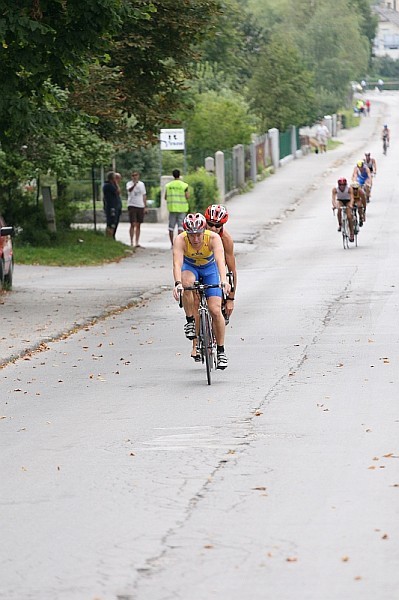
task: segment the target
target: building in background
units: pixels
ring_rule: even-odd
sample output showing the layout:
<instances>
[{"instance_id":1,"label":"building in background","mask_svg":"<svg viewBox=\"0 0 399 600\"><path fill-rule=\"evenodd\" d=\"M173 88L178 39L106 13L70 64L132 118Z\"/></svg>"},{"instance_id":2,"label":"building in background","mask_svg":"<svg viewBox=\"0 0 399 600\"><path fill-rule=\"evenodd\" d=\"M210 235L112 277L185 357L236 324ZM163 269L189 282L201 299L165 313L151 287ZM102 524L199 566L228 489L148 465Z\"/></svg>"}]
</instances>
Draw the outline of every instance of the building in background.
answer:
<instances>
[{"instance_id":1,"label":"building in background","mask_svg":"<svg viewBox=\"0 0 399 600\"><path fill-rule=\"evenodd\" d=\"M399 0L383 0L372 8L379 21L376 37L374 43L374 54L379 57L388 56L394 60L399 59Z\"/></svg>"}]
</instances>

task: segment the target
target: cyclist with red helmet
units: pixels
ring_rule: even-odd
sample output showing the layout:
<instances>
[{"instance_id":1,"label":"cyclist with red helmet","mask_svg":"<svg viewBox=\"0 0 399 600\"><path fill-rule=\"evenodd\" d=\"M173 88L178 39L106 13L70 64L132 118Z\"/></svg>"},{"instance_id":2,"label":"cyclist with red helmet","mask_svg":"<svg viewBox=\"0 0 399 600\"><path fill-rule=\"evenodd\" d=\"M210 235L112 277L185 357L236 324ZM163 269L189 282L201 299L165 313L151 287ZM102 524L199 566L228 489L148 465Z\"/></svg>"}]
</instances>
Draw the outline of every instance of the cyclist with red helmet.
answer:
<instances>
[{"instance_id":1,"label":"cyclist with red helmet","mask_svg":"<svg viewBox=\"0 0 399 600\"><path fill-rule=\"evenodd\" d=\"M226 299L224 310L228 321L234 309L235 294L237 283L237 279L236 264L234 252L234 243L231 235L224 229L224 225L227 223L229 216L226 208L224 205L214 204L207 207L204 215L207 223L207 228L220 236L223 245L225 256L225 260L228 271L233 274L234 292L231 290Z\"/></svg>"},{"instance_id":2,"label":"cyclist with red helmet","mask_svg":"<svg viewBox=\"0 0 399 600\"><path fill-rule=\"evenodd\" d=\"M220 282L226 294L230 292L230 286L226 280L225 259L222 241L219 235L207 229L206 218L200 213L189 213L183 220L184 231L176 237L173 246L173 274L175 283L173 293L175 300L179 300L180 293L186 287L192 286L196 280L207 284L216 284ZM225 321L221 311L222 297L222 291L219 287L206 290L208 307L213 319L213 325L217 346L217 369L225 369L228 365L224 346L225 328ZM184 292L183 297L183 306L186 316L186 322L184 329L186 337L191 340L196 338L196 331L194 298L192 292Z\"/></svg>"},{"instance_id":3,"label":"cyclist with red helmet","mask_svg":"<svg viewBox=\"0 0 399 600\"><path fill-rule=\"evenodd\" d=\"M346 178L340 178L337 182L338 185L332 189L332 204L333 210L337 208L338 210L338 231L340 232L342 227L340 207L346 207L346 213L348 218L350 233L350 242L354 242L354 233L353 226L352 209L354 205L353 188L349 186Z\"/></svg>"}]
</instances>

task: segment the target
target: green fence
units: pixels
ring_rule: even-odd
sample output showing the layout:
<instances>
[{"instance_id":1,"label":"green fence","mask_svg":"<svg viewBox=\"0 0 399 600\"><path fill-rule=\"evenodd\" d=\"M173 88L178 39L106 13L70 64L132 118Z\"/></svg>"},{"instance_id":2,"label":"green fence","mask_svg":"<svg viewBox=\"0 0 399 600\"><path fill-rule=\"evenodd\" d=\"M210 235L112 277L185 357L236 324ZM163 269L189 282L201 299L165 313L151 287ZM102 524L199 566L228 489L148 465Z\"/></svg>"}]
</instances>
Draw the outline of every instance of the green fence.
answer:
<instances>
[{"instance_id":1,"label":"green fence","mask_svg":"<svg viewBox=\"0 0 399 600\"><path fill-rule=\"evenodd\" d=\"M233 149L223 150L224 154L224 160L225 182L225 192L227 193L235 188L234 182L234 172L233 153Z\"/></svg>"},{"instance_id":2,"label":"green fence","mask_svg":"<svg viewBox=\"0 0 399 600\"><path fill-rule=\"evenodd\" d=\"M279 155L280 160L287 156L291 154L291 129L290 129L285 132L280 132L279 135L279 146L280 150Z\"/></svg>"}]
</instances>

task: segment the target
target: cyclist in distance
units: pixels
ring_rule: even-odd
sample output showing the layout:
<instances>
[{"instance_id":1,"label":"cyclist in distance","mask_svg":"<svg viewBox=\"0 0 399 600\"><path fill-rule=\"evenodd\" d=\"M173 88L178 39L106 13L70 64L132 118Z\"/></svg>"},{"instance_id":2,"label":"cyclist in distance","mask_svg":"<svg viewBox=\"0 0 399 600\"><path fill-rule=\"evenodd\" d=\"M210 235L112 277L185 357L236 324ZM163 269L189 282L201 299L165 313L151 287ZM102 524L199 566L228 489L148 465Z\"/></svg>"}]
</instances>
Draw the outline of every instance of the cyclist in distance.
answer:
<instances>
[{"instance_id":1,"label":"cyclist in distance","mask_svg":"<svg viewBox=\"0 0 399 600\"><path fill-rule=\"evenodd\" d=\"M352 182L351 185L354 202L358 209L359 215L359 227L362 227L366 219L366 205L367 201L366 196L363 190L360 186L358 182Z\"/></svg>"},{"instance_id":2,"label":"cyclist in distance","mask_svg":"<svg viewBox=\"0 0 399 600\"><path fill-rule=\"evenodd\" d=\"M349 241L354 243L354 233L353 226L352 209L354 205L353 190L349 185L346 178L340 178L337 182L338 185L332 189L332 209L338 209L337 213L338 221L338 231L341 232L342 224L341 207L346 207L346 212L349 224L350 236Z\"/></svg>"},{"instance_id":3,"label":"cyclist in distance","mask_svg":"<svg viewBox=\"0 0 399 600\"><path fill-rule=\"evenodd\" d=\"M370 193L372 180L370 170L365 164L363 160L360 160L355 167L352 176L352 181L355 182L357 181L362 188L363 188L367 198L367 202L369 202Z\"/></svg>"},{"instance_id":4,"label":"cyclist in distance","mask_svg":"<svg viewBox=\"0 0 399 600\"><path fill-rule=\"evenodd\" d=\"M372 176L375 176L377 173L377 168L376 161L375 159L371 157L371 153L366 151L365 156L364 163L369 169Z\"/></svg>"},{"instance_id":5,"label":"cyclist in distance","mask_svg":"<svg viewBox=\"0 0 399 600\"><path fill-rule=\"evenodd\" d=\"M376 161L373 157L372 159L370 152L366 152L365 155L364 164L369 168L371 176L370 191L368 198L370 200L372 186L373 182L373 178L377 173L377 168Z\"/></svg>"},{"instance_id":6,"label":"cyclist in distance","mask_svg":"<svg viewBox=\"0 0 399 600\"><path fill-rule=\"evenodd\" d=\"M206 284L220 284L226 294L229 294L230 286L226 280L225 259L222 242L220 236L212 231L206 229L206 219L201 213L189 214L184 218L183 225L184 231L176 237L173 246L173 274L175 283L173 293L175 300L179 300L180 293L183 292L183 306L186 316L186 322L184 326L184 331L187 338L191 340L195 339L197 330L195 319L196 314L194 302L193 292L189 291L184 292L184 287L192 286L196 280ZM208 308L213 320L213 327L217 345L217 369L224 369L228 366L228 362L224 347L225 327L225 320L221 312L222 298L222 291L219 287L206 290Z\"/></svg>"},{"instance_id":7,"label":"cyclist in distance","mask_svg":"<svg viewBox=\"0 0 399 600\"><path fill-rule=\"evenodd\" d=\"M382 132L382 139L384 142L384 139L389 147L390 139L390 131L387 124L384 124Z\"/></svg>"}]
</instances>

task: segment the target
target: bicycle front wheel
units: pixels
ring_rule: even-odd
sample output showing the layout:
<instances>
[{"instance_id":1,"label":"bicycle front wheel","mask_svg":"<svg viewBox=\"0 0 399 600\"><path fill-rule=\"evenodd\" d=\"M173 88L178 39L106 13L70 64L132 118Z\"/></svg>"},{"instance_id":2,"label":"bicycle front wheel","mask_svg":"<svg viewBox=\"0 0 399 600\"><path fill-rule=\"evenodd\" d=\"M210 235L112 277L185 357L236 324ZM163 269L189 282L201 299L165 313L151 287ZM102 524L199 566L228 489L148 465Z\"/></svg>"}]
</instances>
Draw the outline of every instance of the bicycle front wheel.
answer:
<instances>
[{"instance_id":1,"label":"bicycle front wheel","mask_svg":"<svg viewBox=\"0 0 399 600\"><path fill-rule=\"evenodd\" d=\"M205 362L207 377L207 381L208 385L211 385L211 377L213 353L212 342L212 331L209 313L204 311L201 314L200 324L203 343L203 347L205 356Z\"/></svg>"},{"instance_id":2,"label":"bicycle front wheel","mask_svg":"<svg viewBox=\"0 0 399 600\"><path fill-rule=\"evenodd\" d=\"M349 234L350 236L349 230L349 226L347 218L346 217L342 219L342 234L343 248L348 250L349 246Z\"/></svg>"}]
</instances>

